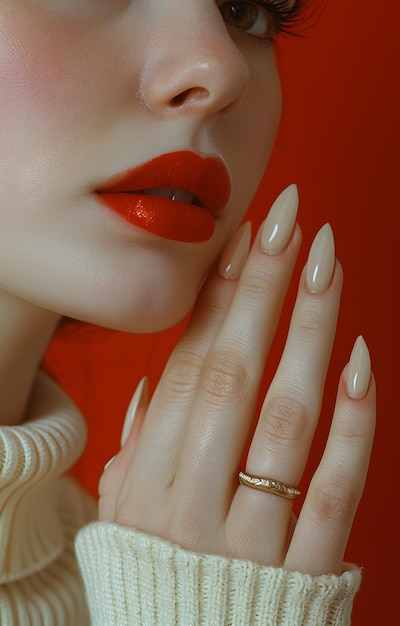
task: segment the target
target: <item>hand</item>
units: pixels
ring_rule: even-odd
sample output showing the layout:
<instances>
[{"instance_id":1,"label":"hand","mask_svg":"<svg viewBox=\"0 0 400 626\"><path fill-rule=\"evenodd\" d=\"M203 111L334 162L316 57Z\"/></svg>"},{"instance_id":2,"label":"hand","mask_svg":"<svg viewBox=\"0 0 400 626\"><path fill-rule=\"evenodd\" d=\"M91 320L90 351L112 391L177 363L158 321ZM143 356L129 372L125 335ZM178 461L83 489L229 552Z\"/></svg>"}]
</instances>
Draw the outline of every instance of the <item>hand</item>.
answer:
<instances>
[{"instance_id":1,"label":"hand","mask_svg":"<svg viewBox=\"0 0 400 626\"><path fill-rule=\"evenodd\" d=\"M250 238L248 224L241 228L221 258L220 272L214 271L207 280L186 331L171 356L147 411L140 402L137 420L119 454L106 469L100 481L100 517L165 538L195 552L220 554L316 575L342 572L347 540L366 477L374 430L375 408L375 387L370 372L368 351L362 339L358 339L349 364L340 378L336 405L325 453L310 485L297 522L292 512L292 501L239 484L238 475L251 433L258 391L265 364L300 245L300 229L296 224L297 190L293 185L279 197L258 235L246 261ZM302 274L286 344L277 371L267 393L247 457L246 473L272 478L296 488L306 464L320 410L326 374L335 333L342 281L342 270L335 258L331 227L325 226L315 238L306 267Z\"/></svg>"}]
</instances>

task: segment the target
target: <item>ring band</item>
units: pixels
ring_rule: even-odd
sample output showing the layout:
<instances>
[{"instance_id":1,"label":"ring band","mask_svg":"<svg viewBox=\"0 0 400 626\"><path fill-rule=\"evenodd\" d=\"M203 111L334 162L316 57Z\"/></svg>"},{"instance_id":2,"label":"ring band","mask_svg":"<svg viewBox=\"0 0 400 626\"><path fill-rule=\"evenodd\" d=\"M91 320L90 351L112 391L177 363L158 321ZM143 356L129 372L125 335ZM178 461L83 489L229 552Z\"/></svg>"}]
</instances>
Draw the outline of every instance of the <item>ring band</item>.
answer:
<instances>
[{"instance_id":1,"label":"ring band","mask_svg":"<svg viewBox=\"0 0 400 626\"><path fill-rule=\"evenodd\" d=\"M297 500L301 494L300 491L281 482L273 479L254 476L241 471L239 474L239 482L243 485L253 489L258 490L276 495L289 500Z\"/></svg>"}]
</instances>

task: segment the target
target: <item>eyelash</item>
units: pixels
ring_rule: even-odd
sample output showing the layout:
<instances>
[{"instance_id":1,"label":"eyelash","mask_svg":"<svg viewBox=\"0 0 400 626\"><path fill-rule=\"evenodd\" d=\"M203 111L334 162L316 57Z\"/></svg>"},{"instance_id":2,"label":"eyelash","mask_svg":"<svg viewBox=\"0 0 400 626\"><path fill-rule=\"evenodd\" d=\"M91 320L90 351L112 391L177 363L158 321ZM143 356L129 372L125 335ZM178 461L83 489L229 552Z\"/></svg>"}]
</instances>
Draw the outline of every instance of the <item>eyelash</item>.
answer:
<instances>
[{"instance_id":1,"label":"eyelash","mask_svg":"<svg viewBox=\"0 0 400 626\"><path fill-rule=\"evenodd\" d=\"M264 9L270 14L274 24L274 36L264 39L255 37L260 43L278 47L276 37L281 34L292 35L298 35L299 33L293 30L305 20L304 0L297 0L292 8L289 8L289 0L252 0L253 4L259 6Z\"/></svg>"}]
</instances>

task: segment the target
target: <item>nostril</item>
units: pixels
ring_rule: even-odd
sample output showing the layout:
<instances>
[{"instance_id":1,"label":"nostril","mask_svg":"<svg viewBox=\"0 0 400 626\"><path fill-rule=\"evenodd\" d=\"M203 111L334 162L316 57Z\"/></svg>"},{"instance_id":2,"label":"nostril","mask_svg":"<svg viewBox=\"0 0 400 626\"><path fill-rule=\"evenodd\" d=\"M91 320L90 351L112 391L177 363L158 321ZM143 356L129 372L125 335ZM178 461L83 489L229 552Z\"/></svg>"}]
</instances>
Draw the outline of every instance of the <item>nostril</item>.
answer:
<instances>
[{"instance_id":1,"label":"nostril","mask_svg":"<svg viewBox=\"0 0 400 626\"><path fill-rule=\"evenodd\" d=\"M194 104L209 97L210 94L208 90L204 88L190 88L180 93L173 98L172 97L171 106L174 107L178 107L184 104Z\"/></svg>"},{"instance_id":2,"label":"nostril","mask_svg":"<svg viewBox=\"0 0 400 626\"><path fill-rule=\"evenodd\" d=\"M186 90L173 98L172 101L172 106L178 106L182 105L187 98L190 92L190 90Z\"/></svg>"}]
</instances>

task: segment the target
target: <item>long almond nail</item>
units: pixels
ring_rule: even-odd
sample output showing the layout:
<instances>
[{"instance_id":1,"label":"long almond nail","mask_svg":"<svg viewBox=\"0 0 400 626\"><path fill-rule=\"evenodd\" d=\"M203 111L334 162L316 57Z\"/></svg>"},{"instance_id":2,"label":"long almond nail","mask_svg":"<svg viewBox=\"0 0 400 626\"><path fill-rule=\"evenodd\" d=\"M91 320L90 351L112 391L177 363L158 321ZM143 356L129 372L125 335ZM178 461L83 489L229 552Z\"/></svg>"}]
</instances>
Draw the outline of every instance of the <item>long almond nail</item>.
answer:
<instances>
[{"instance_id":1,"label":"long almond nail","mask_svg":"<svg viewBox=\"0 0 400 626\"><path fill-rule=\"evenodd\" d=\"M353 348L350 359L347 374L346 386L348 395L352 398L358 400L364 398L369 388L371 373L371 362L368 348L362 336L359 336L356 341Z\"/></svg>"},{"instance_id":2,"label":"long almond nail","mask_svg":"<svg viewBox=\"0 0 400 626\"><path fill-rule=\"evenodd\" d=\"M116 455L114 455L104 466L103 472L104 471L106 471L111 465L114 461L116 457Z\"/></svg>"},{"instance_id":3,"label":"long almond nail","mask_svg":"<svg viewBox=\"0 0 400 626\"><path fill-rule=\"evenodd\" d=\"M140 382L133 395L126 414L121 437L121 447L124 446L132 430L139 409L146 407L148 402L148 379L146 375Z\"/></svg>"},{"instance_id":4,"label":"long almond nail","mask_svg":"<svg viewBox=\"0 0 400 626\"><path fill-rule=\"evenodd\" d=\"M262 228L261 235L261 247L264 252L271 254L276 254L282 251L287 245L291 237L295 225L299 202L298 190L296 185L292 184L281 193L275 201L270 210Z\"/></svg>"},{"instance_id":5,"label":"long almond nail","mask_svg":"<svg viewBox=\"0 0 400 626\"><path fill-rule=\"evenodd\" d=\"M247 259L250 250L251 236L251 222L246 222L240 227L224 251L220 260L218 270L220 275L224 278L232 280L236 280L240 275Z\"/></svg>"},{"instance_id":6,"label":"long almond nail","mask_svg":"<svg viewBox=\"0 0 400 626\"><path fill-rule=\"evenodd\" d=\"M330 224L325 224L320 230L316 236L311 247L307 263L306 278L307 289L313 293L321 293L327 289L332 279L336 261L335 256L335 246L333 233Z\"/></svg>"}]
</instances>

